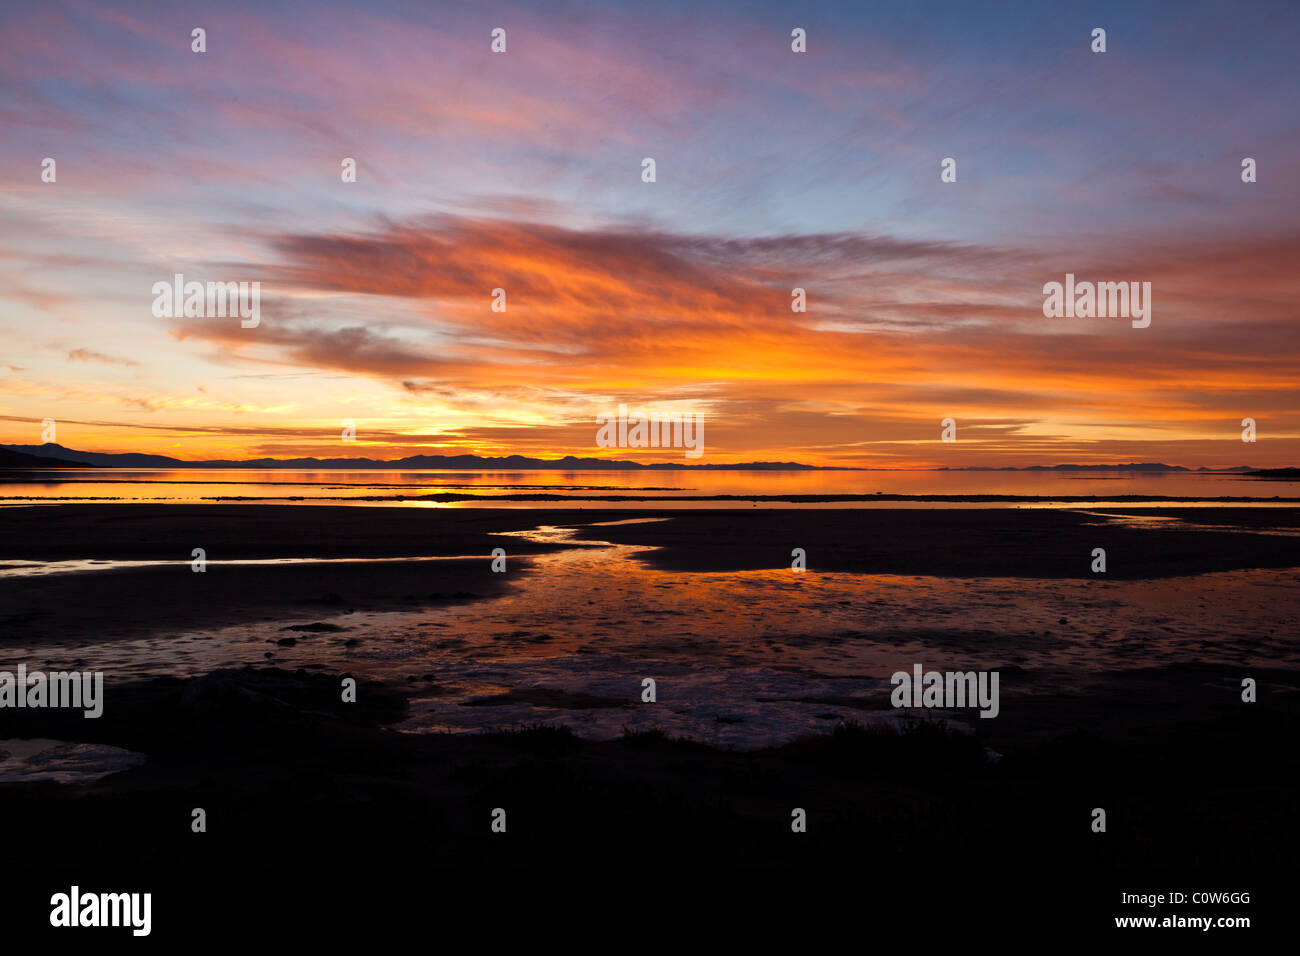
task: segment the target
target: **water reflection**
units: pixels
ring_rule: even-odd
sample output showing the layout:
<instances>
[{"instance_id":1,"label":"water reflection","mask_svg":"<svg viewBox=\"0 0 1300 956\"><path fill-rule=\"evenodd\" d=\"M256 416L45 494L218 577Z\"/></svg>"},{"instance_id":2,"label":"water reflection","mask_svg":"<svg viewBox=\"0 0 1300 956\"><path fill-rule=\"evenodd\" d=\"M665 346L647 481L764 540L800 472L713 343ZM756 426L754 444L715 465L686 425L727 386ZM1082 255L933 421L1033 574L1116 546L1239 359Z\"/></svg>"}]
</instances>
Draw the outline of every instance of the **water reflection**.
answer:
<instances>
[{"instance_id":1,"label":"water reflection","mask_svg":"<svg viewBox=\"0 0 1300 956\"><path fill-rule=\"evenodd\" d=\"M630 495L675 507L755 507L745 496L904 495L985 495L1048 496L1064 502L1099 498L1096 504L1116 504L1115 498L1127 495L1156 495L1187 501L1226 496L1252 498L1264 503L1300 497L1300 481L1266 481L1235 474L1132 472L784 471L564 471L547 470L466 472L391 470L179 469L68 469L0 473L0 503L75 501L259 501L325 503L361 503L358 499L408 506L472 507L485 502L453 500L456 495L485 496L493 507L646 507L646 502L599 501L603 495ZM799 502L801 507L879 507L868 500L843 503ZM741 495L740 501L688 501L716 495ZM562 501L526 501L525 495L561 496ZM982 502L981 507L1016 507L1021 502ZM927 506L971 506L958 502L938 502ZM431 500L422 496L440 494L453 498ZM883 506L896 507L907 502L885 501ZM513 495L515 500L496 500L499 495Z\"/></svg>"},{"instance_id":2,"label":"water reflection","mask_svg":"<svg viewBox=\"0 0 1300 956\"><path fill-rule=\"evenodd\" d=\"M306 612L292 619L58 648L11 643L10 658L67 666L86 656L113 681L163 674L191 676L222 667L251 665L336 670L407 686L414 704L403 730L464 732L539 722L562 723L595 738L651 727L727 746L762 746L832 726L841 719L894 720L899 713L881 709L890 673L918 661L940 669L996 669L1002 671L1004 702L1020 694L1074 694L1106 673L1190 662L1221 662L1233 674L1249 666L1300 666L1294 638L1296 571L1242 571L1154 581L971 579L772 570L717 573L655 571L637 558L649 548L603 543L597 530L545 527L515 535L543 542L579 542L587 546L539 555L503 596L483 601L409 611ZM639 700L644 676L658 681L658 703L648 706Z\"/></svg>"}]
</instances>

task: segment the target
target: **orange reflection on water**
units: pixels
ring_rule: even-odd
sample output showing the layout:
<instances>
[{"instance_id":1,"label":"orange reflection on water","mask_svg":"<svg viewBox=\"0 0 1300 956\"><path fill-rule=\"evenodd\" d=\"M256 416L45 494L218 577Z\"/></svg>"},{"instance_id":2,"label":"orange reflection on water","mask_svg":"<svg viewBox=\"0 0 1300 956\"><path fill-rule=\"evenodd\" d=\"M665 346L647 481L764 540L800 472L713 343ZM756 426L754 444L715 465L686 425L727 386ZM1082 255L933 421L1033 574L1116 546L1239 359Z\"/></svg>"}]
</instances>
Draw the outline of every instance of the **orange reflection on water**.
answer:
<instances>
[{"instance_id":1,"label":"orange reflection on water","mask_svg":"<svg viewBox=\"0 0 1300 956\"><path fill-rule=\"evenodd\" d=\"M1049 496L1059 501L1097 500L1099 504L1124 495L1168 496L1183 501L1227 496L1257 499L1259 503L1300 497L1300 481L1266 481L1237 475L1193 473L880 471L570 471L547 470L470 472L378 470L190 469L160 470L112 469L79 470L19 471L0 475L0 503L76 501L155 501L184 502L259 501L329 503L391 503L403 505L537 507L565 506L565 502L545 498L531 501L520 496L559 496L581 507L644 507L655 502L670 507L750 507L744 496L909 495L980 495ZM836 503L798 502L799 507L875 507L869 500ZM741 501L698 501L716 495L741 496ZM1024 502L979 502L980 507L1015 506ZM632 496L633 503L600 500L602 496ZM969 506L962 502L932 502L925 506ZM906 506L906 502L884 499L887 507ZM479 501L458 500L461 495L483 496Z\"/></svg>"}]
</instances>

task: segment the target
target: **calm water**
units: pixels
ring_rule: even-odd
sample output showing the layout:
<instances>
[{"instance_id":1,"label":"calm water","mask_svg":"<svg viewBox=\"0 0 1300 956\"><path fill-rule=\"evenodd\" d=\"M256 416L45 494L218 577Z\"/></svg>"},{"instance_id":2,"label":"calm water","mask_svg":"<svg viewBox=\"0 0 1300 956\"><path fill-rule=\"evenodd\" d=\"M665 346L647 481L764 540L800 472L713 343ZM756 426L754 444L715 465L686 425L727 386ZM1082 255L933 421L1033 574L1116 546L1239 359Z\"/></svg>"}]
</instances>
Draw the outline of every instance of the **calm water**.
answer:
<instances>
[{"instance_id":1,"label":"calm water","mask_svg":"<svg viewBox=\"0 0 1300 956\"><path fill-rule=\"evenodd\" d=\"M455 507L475 506L488 497L509 508L538 506L524 496L561 495L563 502L544 502L542 506L646 507L647 501L603 502L601 496L632 496L672 507L748 507L750 502L698 501L713 495L988 495L1049 496L1064 502L1138 494L1193 500L1226 496L1258 498L1262 503L1300 497L1300 482L1267 480L1236 475L1187 473L869 471L785 472L527 471L500 472L291 470L167 470L99 469L0 473L0 505L36 501L162 501L177 502L258 501L328 503L375 503ZM869 502L849 502L849 506L873 506Z\"/></svg>"},{"instance_id":2,"label":"calm water","mask_svg":"<svg viewBox=\"0 0 1300 956\"><path fill-rule=\"evenodd\" d=\"M312 611L288 619L58 644L25 645L17 634L9 647L10 658L54 670L93 665L115 681L163 675L192 676L220 667L273 666L341 671L407 687L413 706L402 730L467 732L544 722L565 724L586 737L606 738L650 726L711 743L744 748L778 743L833 727L839 720L895 720L901 713L883 708L890 673L918 662L937 669L999 669L1004 714L1026 696L1070 694L1117 673L1189 663L1222 663L1225 681L1247 667L1300 667L1294 627L1300 616L1296 569L1240 571L1152 581L924 577L773 570L711 573L659 572L638 559L644 548L604 542L600 523L581 531L545 525L517 536L579 546L537 557L504 595L486 601L402 611ZM280 645L287 625L329 623L333 632L295 635L295 646ZM651 708L638 702L643 677L657 679L659 703ZM972 722L971 712L944 713L958 724ZM1099 525L1129 519L1095 516Z\"/></svg>"}]
</instances>

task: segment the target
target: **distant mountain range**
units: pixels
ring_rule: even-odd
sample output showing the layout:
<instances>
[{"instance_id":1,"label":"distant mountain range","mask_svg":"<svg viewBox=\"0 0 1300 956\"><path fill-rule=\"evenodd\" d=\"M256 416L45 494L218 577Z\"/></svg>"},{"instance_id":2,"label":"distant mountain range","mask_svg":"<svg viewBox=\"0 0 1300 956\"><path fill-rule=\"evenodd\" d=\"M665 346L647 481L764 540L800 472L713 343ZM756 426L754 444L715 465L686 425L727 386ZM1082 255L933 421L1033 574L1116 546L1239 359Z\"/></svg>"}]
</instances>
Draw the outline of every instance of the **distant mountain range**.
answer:
<instances>
[{"instance_id":1,"label":"distant mountain range","mask_svg":"<svg viewBox=\"0 0 1300 956\"><path fill-rule=\"evenodd\" d=\"M792 462L753 462L729 464L690 464L675 462L644 464L633 461L566 456L559 459L539 459L518 455L487 457L470 454L450 456L415 455L393 460L362 458L313 458L186 461L166 456L137 453L102 453L73 450L51 442L41 445L0 445L0 468L39 468L102 467L179 469L183 468L316 469L399 469L422 470L622 470L803 471L874 470L815 466ZM940 468L936 470L981 472L1004 471L1046 471L1171 472L1245 474L1279 478L1295 477L1299 472L1292 468L1256 470L1246 466L1195 469L1161 463L1133 463L1125 464L1061 464L1049 466Z\"/></svg>"},{"instance_id":2,"label":"distant mountain range","mask_svg":"<svg viewBox=\"0 0 1300 956\"><path fill-rule=\"evenodd\" d=\"M939 471L1072 471L1076 470L1101 471L1219 473L1252 473L1256 470L1248 466L1237 466L1225 468L1212 468L1202 467L1193 469L1182 466L1159 463L1131 463L1127 464L1060 464L1051 466L987 467L940 468Z\"/></svg>"},{"instance_id":3,"label":"distant mountain range","mask_svg":"<svg viewBox=\"0 0 1300 956\"><path fill-rule=\"evenodd\" d=\"M633 461L566 456L555 460L539 459L522 456L486 457L470 454L450 456L415 455L393 460L378 460L367 458L313 458L186 461L165 456L136 453L102 453L73 450L54 443L40 445L0 445L0 451L8 456L0 460L0 467L58 467L179 468L322 469L543 470L730 470L753 471L776 470L830 470L793 462L756 462L729 464L689 464L674 462L643 464Z\"/></svg>"},{"instance_id":4,"label":"distant mountain range","mask_svg":"<svg viewBox=\"0 0 1300 956\"><path fill-rule=\"evenodd\" d=\"M0 468L65 468L70 466L89 467L87 462L70 458L60 458L36 455L14 450L12 446L0 446ZM42 447L40 446L22 446L26 447Z\"/></svg>"}]
</instances>

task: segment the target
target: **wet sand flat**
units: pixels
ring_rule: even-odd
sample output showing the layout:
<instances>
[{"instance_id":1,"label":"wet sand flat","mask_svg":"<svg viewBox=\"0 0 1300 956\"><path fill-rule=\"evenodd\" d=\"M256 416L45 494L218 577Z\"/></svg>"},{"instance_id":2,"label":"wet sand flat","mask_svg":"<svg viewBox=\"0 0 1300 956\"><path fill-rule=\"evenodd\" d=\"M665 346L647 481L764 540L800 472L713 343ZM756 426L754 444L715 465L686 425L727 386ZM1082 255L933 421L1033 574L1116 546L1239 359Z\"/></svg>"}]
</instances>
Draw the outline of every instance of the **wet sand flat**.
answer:
<instances>
[{"instance_id":1,"label":"wet sand flat","mask_svg":"<svg viewBox=\"0 0 1300 956\"><path fill-rule=\"evenodd\" d=\"M1113 728L1123 720L1165 722L1239 679L1241 668L1296 667L1297 510L1198 509L1121 512L1001 511L729 511L678 513L470 511L359 507L110 505L9 509L9 533L0 546L0 650L34 665L103 667L121 681L164 675L189 676L220 668L267 665L347 670L402 689L414 702L405 730L458 732L553 721L594 739L655 727L715 744L753 748L829 728L839 721L889 716L888 677L899 666L999 669L1008 706L985 732L1003 741L1088 725ZM39 555L55 560L163 560L169 563L33 576L3 571ZM656 675L671 706L656 710L637 707L642 676ZM192 574L185 546L194 539L210 544L208 571ZM1107 549L1108 573L1089 571L1094 546ZM489 555L494 546L507 551L508 572L494 573ZM793 547L807 550L808 572L790 570ZM1268 682L1279 691L1293 684L1284 670ZM291 557L304 563L227 564Z\"/></svg>"},{"instance_id":2,"label":"wet sand flat","mask_svg":"<svg viewBox=\"0 0 1300 956\"><path fill-rule=\"evenodd\" d=\"M359 873L387 873L394 845L421 870L491 878L530 867L607 874L673 859L703 874L713 865L856 874L854 890L935 884L930 860L981 860L979 877L1047 914L1107 905L1123 887L1210 885L1252 890L1295 857L1295 830L1284 830L1296 761L1299 511L1291 509L868 511L514 511L230 505L77 505L0 511L0 656L109 670L105 716L91 721L63 712L8 710L0 740L42 740L63 762L0 784L0 815L27 821L12 848L62 880L61 862L77 856L83 883L174 873L240 904L324 891L310 884L284 887L274 868L229 887L204 884L205 872L240 872L270 849L310 872L331 873L341 854ZM1003 695L997 720L946 711L903 713L889 707L889 672L910 666L1000 669ZM41 575L11 573L38 561L168 562ZM159 912L179 922L200 910L162 887ZM510 839L494 839L485 822L492 807L510 808ZM1112 814L1104 850L1086 823L1095 805ZM191 807L205 807L213 831L197 843L188 826ZM791 807L809 811L808 840L790 842ZM642 675L658 677L660 698L652 708L638 699ZM361 681L357 705L339 703L344 675ZM1241 675L1258 680L1260 703L1240 702ZM1092 548L1107 549L1107 575L1090 572ZM207 549L208 570L191 572L189 550ZM507 574L490 570L494 546L508 552ZM791 571L791 549L805 548L809 571ZM108 753L127 769L101 776ZM223 563L284 558L302 563Z\"/></svg>"},{"instance_id":3,"label":"wet sand flat","mask_svg":"<svg viewBox=\"0 0 1300 956\"><path fill-rule=\"evenodd\" d=\"M636 557L654 569L688 572L790 569L794 548L803 548L811 571L951 577L1009 577L1114 580L1149 579L1251 568L1300 567L1300 535L1256 532L1300 526L1300 509L1190 509L1153 512L1159 523L1128 528L1122 514L1047 510L822 511L785 509L680 513L304 506L114 504L16 507L0 510L0 643L100 639L269 620L303 623L304 616L350 609L402 610L499 595L528 571L530 556L554 553L594 539L649 548ZM71 561L163 561L167 564L35 577L6 575L21 562ZM448 560L240 565L222 562L250 559L376 559L404 557ZM522 534L545 524L574 528L572 540L557 543ZM509 573L493 574L489 554L498 546L507 552ZM206 551L207 571L195 575L189 565L196 546ZM1091 573L1092 550L1106 549L1107 574Z\"/></svg>"},{"instance_id":4,"label":"wet sand flat","mask_svg":"<svg viewBox=\"0 0 1300 956\"><path fill-rule=\"evenodd\" d=\"M1093 548L1106 549L1108 578L1145 579L1251 568L1287 568L1300 566L1300 535L1250 533L1267 529L1296 529L1300 522L1300 508L1226 508L1065 510L1027 508L1015 510L769 510L693 512L653 524L601 528L598 534L608 540L660 548L643 558L657 568L685 571L727 571L790 567L794 548L804 549L809 570L966 577L1102 578L1091 571ZM1126 527L1125 518L1158 519L1142 527Z\"/></svg>"}]
</instances>

